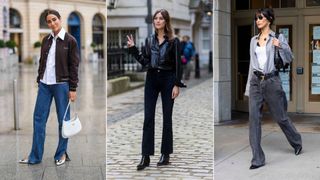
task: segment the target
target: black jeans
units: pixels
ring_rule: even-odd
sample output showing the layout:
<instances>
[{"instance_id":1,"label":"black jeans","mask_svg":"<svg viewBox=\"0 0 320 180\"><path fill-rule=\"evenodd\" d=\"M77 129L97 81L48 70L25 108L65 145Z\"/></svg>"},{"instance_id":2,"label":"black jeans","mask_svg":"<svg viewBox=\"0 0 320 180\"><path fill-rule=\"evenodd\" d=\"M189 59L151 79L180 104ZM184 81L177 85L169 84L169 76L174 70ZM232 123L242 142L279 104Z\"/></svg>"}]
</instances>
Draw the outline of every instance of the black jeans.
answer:
<instances>
[{"instance_id":1,"label":"black jeans","mask_svg":"<svg viewBox=\"0 0 320 180\"><path fill-rule=\"evenodd\" d=\"M144 98L145 102L144 106L145 110L145 116L143 128L142 151L142 155L154 155L154 136L155 116L155 112L156 104L159 93L161 93L162 104L163 116L163 130L162 135L161 154L171 154L173 151L173 146L172 123L172 113L174 101L172 98L172 92L174 85L175 77L174 72L170 71L158 70L154 70L150 69L147 73L146 81L145 86L145 96Z\"/></svg>"}]
</instances>

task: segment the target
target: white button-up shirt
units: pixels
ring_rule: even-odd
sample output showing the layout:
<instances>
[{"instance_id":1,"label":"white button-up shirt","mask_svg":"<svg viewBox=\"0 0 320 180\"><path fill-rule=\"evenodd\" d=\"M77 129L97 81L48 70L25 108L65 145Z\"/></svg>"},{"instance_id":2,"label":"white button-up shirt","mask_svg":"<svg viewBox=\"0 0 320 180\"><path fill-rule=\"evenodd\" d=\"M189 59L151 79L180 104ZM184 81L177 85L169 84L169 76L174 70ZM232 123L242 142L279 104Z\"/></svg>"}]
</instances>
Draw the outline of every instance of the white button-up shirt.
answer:
<instances>
[{"instance_id":1,"label":"white button-up shirt","mask_svg":"<svg viewBox=\"0 0 320 180\"><path fill-rule=\"evenodd\" d=\"M49 38L53 37L52 42L47 59L46 64L46 68L43 77L44 78L40 80L41 82L48 85L57 84L56 79L55 59L56 49L56 44L57 38L64 40L65 34L66 32L63 27L60 31L55 37L53 32L51 32L51 36L49 36Z\"/></svg>"}]
</instances>

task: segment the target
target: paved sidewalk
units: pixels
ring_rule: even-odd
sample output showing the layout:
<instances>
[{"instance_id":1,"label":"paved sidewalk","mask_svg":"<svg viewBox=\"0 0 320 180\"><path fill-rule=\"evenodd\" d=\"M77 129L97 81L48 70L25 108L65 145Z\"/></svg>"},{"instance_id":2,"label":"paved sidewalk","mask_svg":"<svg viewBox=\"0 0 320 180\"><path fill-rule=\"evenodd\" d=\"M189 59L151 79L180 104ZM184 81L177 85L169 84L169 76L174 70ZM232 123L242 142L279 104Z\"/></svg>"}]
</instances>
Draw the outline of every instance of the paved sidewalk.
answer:
<instances>
[{"instance_id":1,"label":"paved sidewalk","mask_svg":"<svg viewBox=\"0 0 320 180\"><path fill-rule=\"evenodd\" d=\"M113 96L108 97L107 100L107 114L108 122L107 120L108 125L124 119L133 115L141 111L143 111L144 107L144 88L142 87L140 88L128 91L124 93ZM190 80L186 81L187 88L182 88L180 89L182 93L195 86L207 80L208 79L212 78L212 73L208 73L208 69L201 69L201 76L199 79L195 79L194 74L195 76L194 71L192 73L191 71ZM157 103L160 103L161 98L159 98Z\"/></svg>"},{"instance_id":2,"label":"paved sidewalk","mask_svg":"<svg viewBox=\"0 0 320 180\"><path fill-rule=\"evenodd\" d=\"M291 117L298 131L301 133L302 137L303 147L302 154L296 156L292 147L290 146L280 128L272 119L269 114L265 114L263 119L262 134L262 142L261 144L266 157L266 164L265 166L255 170L249 170L252 154L248 138L248 113L238 114L233 118L238 120L235 123L222 125L217 125L214 127L215 135L215 154L214 179L217 180L299 180L320 180L320 131L319 116L313 116L290 114Z\"/></svg>"},{"instance_id":3,"label":"paved sidewalk","mask_svg":"<svg viewBox=\"0 0 320 180\"><path fill-rule=\"evenodd\" d=\"M20 64L19 66L8 71L0 74L1 85L0 90L0 148L1 152L0 157L0 179L11 180L15 179L20 180L53 180L57 179L80 180L100 180L105 179L105 141L106 124L105 77L105 64L103 62L95 63L81 63L79 88L77 89L78 95L78 114L83 126L82 131L77 135L69 139L68 151L71 161L59 167L55 166L53 157L58 143L58 126L54 102L52 103L50 116L49 116L46 131L47 129L43 161L37 165L27 165L19 164L18 160L28 155L31 148L33 128L32 125L34 108L37 92L37 83L35 82L37 70L36 66ZM19 107L20 131L13 131L13 112L12 81L13 78L17 78L19 83Z\"/></svg>"},{"instance_id":4,"label":"paved sidewalk","mask_svg":"<svg viewBox=\"0 0 320 180\"><path fill-rule=\"evenodd\" d=\"M161 104L157 103L155 126L155 156L151 156L151 162L149 167L142 171L137 171L135 166L139 163L141 156L141 144L144 113L145 112L141 111L119 121L108 124L107 131L107 179L161 179L165 180L176 179L213 179L213 131L212 108L212 87L213 79L211 78L191 88L184 89L176 101L174 106L173 121L174 153L171 156L171 165L159 168L156 165L160 156L160 149L162 130L162 109Z\"/></svg>"}]
</instances>

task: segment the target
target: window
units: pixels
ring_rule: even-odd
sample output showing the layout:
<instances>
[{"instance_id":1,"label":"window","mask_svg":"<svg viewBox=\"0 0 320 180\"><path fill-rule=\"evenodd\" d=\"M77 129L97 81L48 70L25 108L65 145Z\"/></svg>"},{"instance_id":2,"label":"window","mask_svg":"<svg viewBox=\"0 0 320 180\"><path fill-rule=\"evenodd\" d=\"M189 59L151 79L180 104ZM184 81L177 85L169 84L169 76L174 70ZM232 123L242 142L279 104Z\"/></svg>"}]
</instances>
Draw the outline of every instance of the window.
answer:
<instances>
[{"instance_id":1,"label":"window","mask_svg":"<svg viewBox=\"0 0 320 180\"><path fill-rule=\"evenodd\" d=\"M99 32L103 32L103 21L100 15L96 14L93 19L93 25L92 23L93 31L98 33Z\"/></svg>"},{"instance_id":2,"label":"window","mask_svg":"<svg viewBox=\"0 0 320 180\"><path fill-rule=\"evenodd\" d=\"M249 0L236 0L236 10L245 10L249 9Z\"/></svg>"},{"instance_id":3,"label":"window","mask_svg":"<svg viewBox=\"0 0 320 180\"><path fill-rule=\"evenodd\" d=\"M306 3L307 6L320 6L320 0L307 0Z\"/></svg>"},{"instance_id":4,"label":"window","mask_svg":"<svg viewBox=\"0 0 320 180\"><path fill-rule=\"evenodd\" d=\"M20 14L17 10L10 8L9 11L10 24L10 28L21 28L21 18Z\"/></svg>"},{"instance_id":5,"label":"window","mask_svg":"<svg viewBox=\"0 0 320 180\"><path fill-rule=\"evenodd\" d=\"M97 14L93 17L92 26L92 30L93 32L92 37L92 41L97 45L94 49L94 52L97 52L100 59L104 57L103 47L104 43L104 35L103 33L104 29L102 17L98 14Z\"/></svg>"},{"instance_id":6,"label":"window","mask_svg":"<svg viewBox=\"0 0 320 180\"><path fill-rule=\"evenodd\" d=\"M295 0L282 0L281 3L281 7L284 8L295 7Z\"/></svg>"},{"instance_id":7,"label":"window","mask_svg":"<svg viewBox=\"0 0 320 180\"><path fill-rule=\"evenodd\" d=\"M7 18L8 18L7 9L6 7L3 7L3 27L6 28L7 28L7 21L8 23Z\"/></svg>"},{"instance_id":8,"label":"window","mask_svg":"<svg viewBox=\"0 0 320 180\"><path fill-rule=\"evenodd\" d=\"M137 42L136 31L136 29L123 29L119 30L109 29L107 32L107 44L108 48L123 47L125 47L127 44L127 36L132 34L133 38L134 36L135 42ZM137 48L139 45L140 44L136 44Z\"/></svg>"},{"instance_id":9,"label":"window","mask_svg":"<svg viewBox=\"0 0 320 180\"><path fill-rule=\"evenodd\" d=\"M279 0L265 0L265 7L279 8L280 4L279 5Z\"/></svg>"},{"instance_id":10,"label":"window","mask_svg":"<svg viewBox=\"0 0 320 180\"><path fill-rule=\"evenodd\" d=\"M250 7L252 9L257 9L265 7L264 0L251 0Z\"/></svg>"},{"instance_id":11,"label":"window","mask_svg":"<svg viewBox=\"0 0 320 180\"><path fill-rule=\"evenodd\" d=\"M202 30L202 43L203 41L202 45L202 49L204 50L208 50L212 49L210 47L210 36L209 27L203 27Z\"/></svg>"},{"instance_id":12,"label":"window","mask_svg":"<svg viewBox=\"0 0 320 180\"><path fill-rule=\"evenodd\" d=\"M284 8L295 7L295 0L236 0L236 10L240 10L257 9L266 7L279 8Z\"/></svg>"},{"instance_id":13,"label":"window","mask_svg":"<svg viewBox=\"0 0 320 180\"><path fill-rule=\"evenodd\" d=\"M110 48L114 48L120 46L119 35L119 30L108 30L107 33L107 47Z\"/></svg>"}]
</instances>

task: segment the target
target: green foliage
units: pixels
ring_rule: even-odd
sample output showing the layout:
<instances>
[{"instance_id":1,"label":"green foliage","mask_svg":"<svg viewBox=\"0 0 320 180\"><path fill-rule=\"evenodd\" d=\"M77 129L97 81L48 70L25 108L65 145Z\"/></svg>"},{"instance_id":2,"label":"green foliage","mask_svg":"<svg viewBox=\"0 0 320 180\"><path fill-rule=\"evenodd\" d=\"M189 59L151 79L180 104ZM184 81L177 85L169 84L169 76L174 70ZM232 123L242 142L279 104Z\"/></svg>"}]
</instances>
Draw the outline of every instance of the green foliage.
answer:
<instances>
[{"instance_id":1,"label":"green foliage","mask_svg":"<svg viewBox=\"0 0 320 180\"><path fill-rule=\"evenodd\" d=\"M0 39L0 48L4 48L5 47L5 43L4 40Z\"/></svg>"},{"instance_id":2,"label":"green foliage","mask_svg":"<svg viewBox=\"0 0 320 180\"><path fill-rule=\"evenodd\" d=\"M7 41L5 44L7 45L5 46L12 49L17 46L16 45L15 41L11 40Z\"/></svg>"},{"instance_id":3,"label":"green foliage","mask_svg":"<svg viewBox=\"0 0 320 180\"><path fill-rule=\"evenodd\" d=\"M93 41L90 45L93 49L96 48L97 44L94 42Z\"/></svg>"},{"instance_id":4,"label":"green foliage","mask_svg":"<svg viewBox=\"0 0 320 180\"><path fill-rule=\"evenodd\" d=\"M33 45L34 49L35 48L41 47L41 42L40 41L36 41Z\"/></svg>"}]
</instances>

